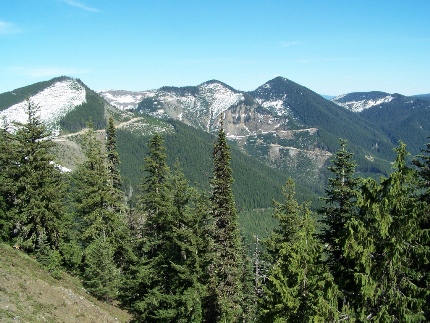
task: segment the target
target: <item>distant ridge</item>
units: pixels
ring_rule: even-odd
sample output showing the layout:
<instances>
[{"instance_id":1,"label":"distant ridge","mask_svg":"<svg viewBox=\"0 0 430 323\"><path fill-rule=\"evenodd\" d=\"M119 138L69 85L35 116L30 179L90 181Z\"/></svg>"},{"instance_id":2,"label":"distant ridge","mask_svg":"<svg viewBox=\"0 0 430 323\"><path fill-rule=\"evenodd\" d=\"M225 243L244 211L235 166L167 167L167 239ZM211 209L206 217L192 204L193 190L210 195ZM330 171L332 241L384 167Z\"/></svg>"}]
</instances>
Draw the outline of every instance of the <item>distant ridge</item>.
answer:
<instances>
[{"instance_id":1,"label":"distant ridge","mask_svg":"<svg viewBox=\"0 0 430 323\"><path fill-rule=\"evenodd\" d=\"M142 91L108 90L94 92L79 80L62 77L38 83L0 95L4 102L2 114L10 108L10 103L23 102L22 98L29 96L35 98L58 82L71 88L70 97L84 90L85 98L60 111L52 121L59 134L77 133L86 126L87 121L92 119L97 129L104 129L108 115L113 115L119 123L126 125L124 131L135 136L148 136L158 129L166 129L165 133L173 134L176 130L167 120L171 119L212 134L218 130L221 118L231 144L247 155L295 179L299 183L314 191L322 189L327 164L338 147L339 138L347 139L358 165L358 171L377 177L388 174L394 153L393 149L400 139L405 140L413 155L421 150L430 132L427 115L428 100L377 91L350 93L328 100L311 90L286 78L279 76L248 92L238 90L218 80L209 80L198 85L181 87L165 86L155 90ZM46 100L40 100L42 110L50 111L47 102L57 108L60 101L68 97L65 90L57 93L48 94ZM179 145L193 145L192 134L185 132L188 139ZM137 148L129 147L131 151Z\"/></svg>"}]
</instances>

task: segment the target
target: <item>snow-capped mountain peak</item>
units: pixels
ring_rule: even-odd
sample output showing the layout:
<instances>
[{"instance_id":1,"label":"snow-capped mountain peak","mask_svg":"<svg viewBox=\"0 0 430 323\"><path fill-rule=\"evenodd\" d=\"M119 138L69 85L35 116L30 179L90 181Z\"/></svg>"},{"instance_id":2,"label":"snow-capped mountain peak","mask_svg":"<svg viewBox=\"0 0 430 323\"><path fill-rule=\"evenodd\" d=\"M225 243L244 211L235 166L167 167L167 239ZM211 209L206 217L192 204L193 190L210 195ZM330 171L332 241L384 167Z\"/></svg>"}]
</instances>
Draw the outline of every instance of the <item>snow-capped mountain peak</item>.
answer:
<instances>
[{"instance_id":1,"label":"snow-capped mountain peak","mask_svg":"<svg viewBox=\"0 0 430 323\"><path fill-rule=\"evenodd\" d=\"M86 102L86 90L78 81L71 79L65 79L55 83L29 98L31 102L39 107L39 115L42 121L54 131L55 124L65 115L77 106ZM22 101L0 112L0 122L18 122L23 123L27 122L26 106L28 102Z\"/></svg>"}]
</instances>

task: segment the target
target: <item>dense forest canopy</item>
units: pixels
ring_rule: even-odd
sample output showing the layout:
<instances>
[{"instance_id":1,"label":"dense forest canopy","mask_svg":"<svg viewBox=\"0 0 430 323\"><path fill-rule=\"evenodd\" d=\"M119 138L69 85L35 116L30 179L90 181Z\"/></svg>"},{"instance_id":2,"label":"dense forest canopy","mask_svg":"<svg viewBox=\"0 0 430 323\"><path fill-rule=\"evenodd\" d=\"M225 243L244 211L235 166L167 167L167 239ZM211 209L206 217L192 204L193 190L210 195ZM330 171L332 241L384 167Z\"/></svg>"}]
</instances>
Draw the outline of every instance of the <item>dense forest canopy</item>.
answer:
<instances>
[{"instance_id":1,"label":"dense forest canopy","mask_svg":"<svg viewBox=\"0 0 430 323\"><path fill-rule=\"evenodd\" d=\"M377 180L358 176L353 154L349 152L347 140L340 140L328 170L330 175L317 211L306 201L297 201L295 181L287 178L276 202L270 201L272 220L263 221L268 211L252 211L264 225L273 227L267 237L255 236L251 253L246 249L239 225L247 225L239 220L234 194L258 195L259 181L264 178L264 173L257 174L247 193L234 191L235 174L231 169L235 161L222 126L213 140L213 146L204 148L212 151L211 173L206 174L206 185L191 185L180 164L169 166L169 152L180 143L159 134L152 136L141 159L138 189L133 200L123 191L117 142L117 137L126 135L115 129L112 118L103 124L89 126L82 140L85 159L73 173L63 173L53 160L51 135L38 116L37 106L27 101L27 122L13 125L16 131L10 132L7 124L0 132L0 239L33 256L56 278L65 270L81 278L88 292L104 301L120 303L132 313L136 321L151 322L337 322L341 321L410 322L430 321L429 276L430 144L409 164L406 144L401 143L397 146L390 174ZM93 129L106 126L107 142L99 141Z\"/></svg>"}]
</instances>

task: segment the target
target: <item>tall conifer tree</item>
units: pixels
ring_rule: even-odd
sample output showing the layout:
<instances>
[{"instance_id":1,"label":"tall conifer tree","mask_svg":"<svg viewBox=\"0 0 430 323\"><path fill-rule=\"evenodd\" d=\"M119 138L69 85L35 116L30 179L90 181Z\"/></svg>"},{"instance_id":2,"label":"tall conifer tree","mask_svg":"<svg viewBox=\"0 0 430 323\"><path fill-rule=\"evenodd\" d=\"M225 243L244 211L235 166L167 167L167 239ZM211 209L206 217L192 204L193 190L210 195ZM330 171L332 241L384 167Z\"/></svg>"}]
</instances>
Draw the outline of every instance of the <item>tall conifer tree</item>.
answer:
<instances>
[{"instance_id":1,"label":"tall conifer tree","mask_svg":"<svg viewBox=\"0 0 430 323\"><path fill-rule=\"evenodd\" d=\"M285 198L284 204L276 201L274 217L279 220L279 226L266 241L266 251L270 265L267 275L267 280L263 288L263 295L260 302L261 306L261 317L263 322L333 322L340 318L337 307L338 293L332 277L325 265L320 262L323 246L316 236L316 221L306 204L299 205L295 198L295 184L290 178L283 190Z\"/></svg>"},{"instance_id":2,"label":"tall conifer tree","mask_svg":"<svg viewBox=\"0 0 430 323\"><path fill-rule=\"evenodd\" d=\"M140 320L147 321L155 321L162 318L166 320L174 315L164 310L173 307L174 302L173 297L169 297L170 287L167 277L169 270L165 266L168 262L166 253L170 252L168 242L165 236L170 228L169 224L172 207L171 198L169 194L167 179L169 173L169 169L166 163L166 155L162 137L156 133L149 142L149 154L144 160L143 170L144 172L138 204L138 208L145 219L143 227L142 238L137 253L140 259L137 265L134 281L135 295L131 295L131 302L134 310Z\"/></svg>"},{"instance_id":3,"label":"tall conifer tree","mask_svg":"<svg viewBox=\"0 0 430 323\"><path fill-rule=\"evenodd\" d=\"M141 246L138 253L141 259L137 266L134 289L137 295L132 301L133 307L140 321L152 321L200 322L202 317L201 298L203 287L200 281L201 271L199 261L199 219L192 210L190 202L193 198L193 194L188 185L182 173L177 168L172 175L166 163L166 156L163 140L157 133L149 142L149 154L144 163L145 175L143 179L140 207L146 218L143 229Z\"/></svg>"},{"instance_id":4,"label":"tall conifer tree","mask_svg":"<svg viewBox=\"0 0 430 323\"><path fill-rule=\"evenodd\" d=\"M84 249L84 276L88 290L101 299L111 299L113 294L117 295L120 276L120 270L124 263L128 253L129 236L123 213L123 200L121 196L113 186L109 176L106 157L102 150L102 144L96 137L94 130L91 123L89 129L85 134L83 140L84 152L87 159L79 167L74 176L74 195L73 193L76 220L79 225L79 240ZM99 275L95 269L100 265L110 268L115 265L115 270L108 269L110 274ZM97 259L97 254L103 255L103 259ZM96 248L106 248L106 250L96 250Z\"/></svg>"},{"instance_id":5,"label":"tall conifer tree","mask_svg":"<svg viewBox=\"0 0 430 323\"><path fill-rule=\"evenodd\" d=\"M17 236L17 243L24 249L30 252L40 250L38 245L43 239L43 244L52 249L58 249L62 233L62 220L64 216L63 200L65 196L64 186L60 170L54 163L54 158L50 151L54 144L50 139L51 134L38 116L38 108L28 99L26 107L27 123L15 123L16 131L10 138L12 139L11 145L15 151L11 154L8 167L10 179L5 183L9 183L8 201L12 204L9 210L13 219Z\"/></svg>"},{"instance_id":6,"label":"tall conifer tree","mask_svg":"<svg viewBox=\"0 0 430 323\"><path fill-rule=\"evenodd\" d=\"M326 205L319 210L323 226L320 234L320 238L326 247L325 252L327 256L325 261L334 278L335 282L344 295L339 303L340 307L346 306L353 301L355 293L354 288L354 277L349 260L345 257L344 252L346 241L348 234L348 230L346 225L350 219L354 218L358 214L357 201L359 193L358 187L360 179L355 177L355 169L356 165L352 159L353 154L346 150L347 140L339 140L340 148L332 161L332 165L328 167L332 175L328 180L328 184L325 190L326 195L323 199Z\"/></svg>"},{"instance_id":7,"label":"tall conifer tree","mask_svg":"<svg viewBox=\"0 0 430 323\"><path fill-rule=\"evenodd\" d=\"M209 269L208 295L206 300L205 311L205 320L211 322L232 322L239 321L244 313L242 307L244 299L243 290L243 249L240 234L238 227L237 215L232 190L233 179L230 164L230 149L228 145L222 122L221 123L219 133L213 148L213 158L214 168L211 183L212 192L211 199L211 213L213 220L213 249L211 253L213 257Z\"/></svg>"},{"instance_id":8,"label":"tall conifer tree","mask_svg":"<svg viewBox=\"0 0 430 323\"><path fill-rule=\"evenodd\" d=\"M419 197L423 208L420 213L421 242L425 247L423 251L423 257L416 263L420 267L420 271L425 275L418 280L418 285L427 289L426 303L430 305L430 143L426 143L426 148L422 150L421 154L414 159L414 164L418 167L419 177L419 186L421 190ZM425 311L426 320L430 322L430 308L428 305Z\"/></svg>"},{"instance_id":9,"label":"tall conifer tree","mask_svg":"<svg viewBox=\"0 0 430 323\"><path fill-rule=\"evenodd\" d=\"M74 175L75 191L74 197L75 201L75 209L78 220L81 224L82 235L81 238L85 246L103 235L118 247L122 245L127 236L125 229L125 221L121 212L123 200L118 195L111 182L109 176L106 157L103 152L101 143L96 137L94 130L91 123L89 129L85 134L83 140L84 151L86 159L79 167Z\"/></svg>"},{"instance_id":10,"label":"tall conifer tree","mask_svg":"<svg viewBox=\"0 0 430 323\"><path fill-rule=\"evenodd\" d=\"M113 188L120 191L121 189L122 183L118 167L120 163L119 156L117 151L117 147L116 130L113 118L109 116L108 125L106 132L106 147L108 168L108 172Z\"/></svg>"}]
</instances>

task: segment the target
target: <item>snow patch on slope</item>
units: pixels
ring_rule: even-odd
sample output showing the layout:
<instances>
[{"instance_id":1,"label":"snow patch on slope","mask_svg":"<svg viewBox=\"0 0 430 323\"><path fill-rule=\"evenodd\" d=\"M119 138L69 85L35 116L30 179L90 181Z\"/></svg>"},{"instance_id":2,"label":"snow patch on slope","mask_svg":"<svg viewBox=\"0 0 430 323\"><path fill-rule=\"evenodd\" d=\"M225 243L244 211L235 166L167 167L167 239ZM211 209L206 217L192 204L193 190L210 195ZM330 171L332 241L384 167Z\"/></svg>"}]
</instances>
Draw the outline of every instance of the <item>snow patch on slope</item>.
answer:
<instances>
[{"instance_id":1,"label":"snow patch on slope","mask_svg":"<svg viewBox=\"0 0 430 323\"><path fill-rule=\"evenodd\" d=\"M38 115L42 121L52 130L56 123L65 115L77 106L86 102L86 91L84 87L76 81L72 80L63 80L55 83L30 98L31 102L39 107ZM10 107L7 109L0 112L0 124L4 120L7 122L15 122L26 123L28 118L26 113L27 101L23 101Z\"/></svg>"},{"instance_id":2,"label":"snow patch on slope","mask_svg":"<svg viewBox=\"0 0 430 323\"><path fill-rule=\"evenodd\" d=\"M375 106L392 101L394 99L391 95L381 98L375 100L371 99L358 100L356 101L339 102L341 99L345 97L345 95L341 95L331 100L333 101L333 102L354 112L360 112L371 107Z\"/></svg>"},{"instance_id":3,"label":"snow patch on slope","mask_svg":"<svg viewBox=\"0 0 430 323\"><path fill-rule=\"evenodd\" d=\"M273 112L280 116L288 116L290 111L289 110L289 109L284 108L284 104L283 100L276 100L274 101L261 101L258 103L262 104L263 107L267 108Z\"/></svg>"},{"instance_id":4,"label":"snow patch on slope","mask_svg":"<svg viewBox=\"0 0 430 323\"><path fill-rule=\"evenodd\" d=\"M152 97L156 94L152 91L145 91L135 92L131 91L111 90L96 91L100 95L108 102L112 105L118 108L123 110L130 109L135 109L139 103L144 99L148 97Z\"/></svg>"},{"instance_id":5,"label":"snow patch on slope","mask_svg":"<svg viewBox=\"0 0 430 323\"><path fill-rule=\"evenodd\" d=\"M215 118L230 107L244 100L244 97L242 93L236 93L230 90L218 83L213 83L209 84L204 84L200 86L200 95L204 97L209 103L210 114L212 118Z\"/></svg>"}]
</instances>

